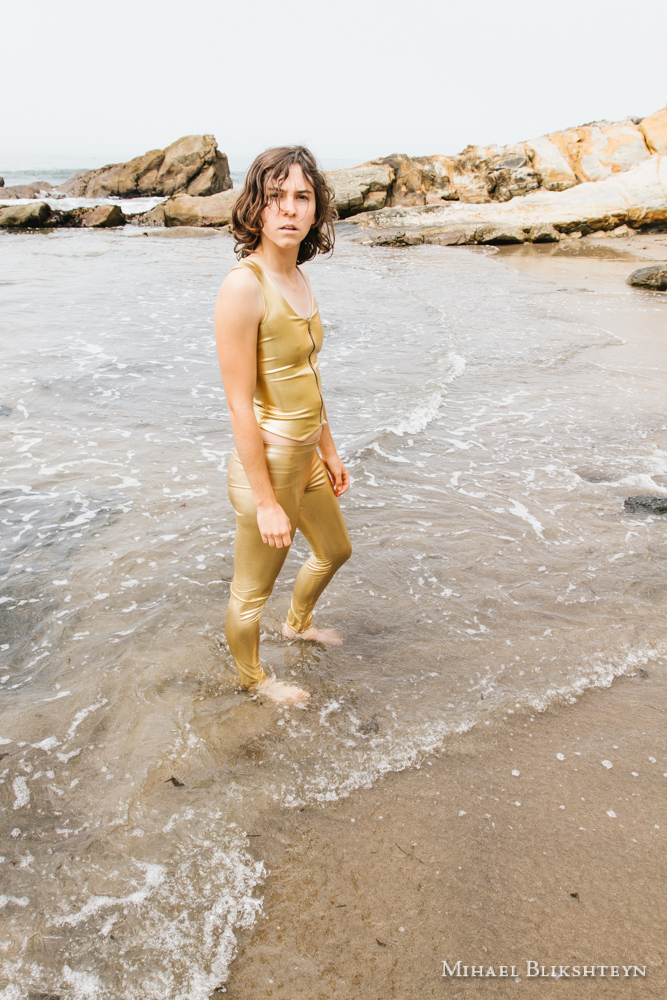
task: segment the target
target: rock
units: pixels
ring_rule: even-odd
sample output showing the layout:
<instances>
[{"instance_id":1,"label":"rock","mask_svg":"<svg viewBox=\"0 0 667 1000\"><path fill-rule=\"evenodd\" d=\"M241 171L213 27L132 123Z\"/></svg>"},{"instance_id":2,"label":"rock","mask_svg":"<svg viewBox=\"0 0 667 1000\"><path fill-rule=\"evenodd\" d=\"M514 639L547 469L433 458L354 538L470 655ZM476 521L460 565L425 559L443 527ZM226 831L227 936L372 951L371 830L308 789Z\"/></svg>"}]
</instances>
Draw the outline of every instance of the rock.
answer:
<instances>
[{"instance_id":1,"label":"rock","mask_svg":"<svg viewBox=\"0 0 667 1000\"><path fill-rule=\"evenodd\" d=\"M626 279L627 283L633 286L659 291L667 291L667 265L663 264L659 264L636 270Z\"/></svg>"},{"instance_id":2,"label":"rock","mask_svg":"<svg viewBox=\"0 0 667 1000\"><path fill-rule=\"evenodd\" d=\"M29 204L0 208L0 228L42 228L52 215L50 207L44 202L33 202Z\"/></svg>"},{"instance_id":3,"label":"rock","mask_svg":"<svg viewBox=\"0 0 667 1000\"><path fill-rule=\"evenodd\" d=\"M515 197L524 195L540 187L540 176L536 171L525 166L521 166L517 168L499 167L493 168L487 175L487 189L494 201L508 201Z\"/></svg>"},{"instance_id":4,"label":"rock","mask_svg":"<svg viewBox=\"0 0 667 1000\"><path fill-rule=\"evenodd\" d=\"M658 514L663 514L667 513L667 496L637 495L628 498L624 502L624 508L629 511L634 512L638 512L643 511Z\"/></svg>"},{"instance_id":5,"label":"rock","mask_svg":"<svg viewBox=\"0 0 667 1000\"><path fill-rule=\"evenodd\" d=\"M81 214L81 226L91 228L107 228L125 226L126 219L124 214L118 205L110 205L106 204L84 209Z\"/></svg>"},{"instance_id":6,"label":"rock","mask_svg":"<svg viewBox=\"0 0 667 1000\"><path fill-rule=\"evenodd\" d=\"M420 233L394 232L377 237L370 241L370 246L395 247L405 247L417 245L424 242L424 236Z\"/></svg>"},{"instance_id":7,"label":"rock","mask_svg":"<svg viewBox=\"0 0 667 1000\"><path fill-rule=\"evenodd\" d=\"M622 225L610 231L607 235L612 237L619 238L625 238L632 237L635 235L634 231L626 225Z\"/></svg>"},{"instance_id":8,"label":"rock","mask_svg":"<svg viewBox=\"0 0 667 1000\"><path fill-rule=\"evenodd\" d=\"M166 227L164 208L164 202L156 206L152 209L146 212L128 215L126 217L127 222L134 225L145 227Z\"/></svg>"},{"instance_id":9,"label":"rock","mask_svg":"<svg viewBox=\"0 0 667 1000\"><path fill-rule=\"evenodd\" d=\"M475 225L470 226L460 226L427 228L421 231L423 236L424 242L434 245L447 246L466 245L476 243L476 235L478 227Z\"/></svg>"},{"instance_id":10,"label":"rock","mask_svg":"<svg viewBox=\"0 0 667 1000\"><path fill-rule=\"evenodd\" d=\"M502 225L489 224L479 227L475 234L475 242L482 244L510 244L522 243L526 241L527 237L525 232L521 227L509 225Z\"/></svg>"},{"instance_id":11,"label":"rock","mask_svg":"<svg viewBox=\"0 0 667 1000\"><path fill-rule=\"evenodd\" d=\"M667 106L656 113L641 120L638 127L644 136L646 144L650 152L662 155L667 155Z\"/></svg>"},{"instance_id":12,"label":"rock","mask_svg":"<svg viewBox=\"0 0 667 1000\"><path fill-rule=\"evenodd\" d=\"M6 187L3 186L0 192L0 201L20 199L34 199L38 197L42 194L51 192L53 186L48 182L32 182L27 185L18 185Z\"/></svg>"},{"instance_id":13,"label":"rock","mask_svg":"<svg viewBox=\"0 0 667 1000\"><path fill-rule=\"evenodd\" d=\"M618 123L599 122L552 134L546 137L558 147L570 163L578 181L582 182L602 180L616 173L632 169L649 158L651 154L644 140L644 135L630 119Z\"/></svg>"},{"instance_id":14,"label":"rock","mask_svg":"<svg viewBox=\"0 0 667 1000\"><path fill-rule=\"evenodd\" d=\"M453 162L447 165L447 157L410 157L404 154L394 154L373 162L389 166L393 171L394 177L387 190L387 205L425 205L431 200L436 201L454 199L458 197L451 177L453 170Z\"/></svg>"},{"instance_id":15,"label":"rock","mask_svg":"<svg viewBox=\"0 0 667 1000\"><path fill-rule=\"evenodd\" d=\"M487 181L484 175L475 173L467 173L457 172L453 178L458 200L465 203L472 203L479 204L486 203L491 201Z\"/></svg>"},{"instance_id":16,"label":"rock","mask_svg":"<svg viewBox=\"0 0 667 1000\"><path fill-rule=\"evenodd\" d=\"M372 162L349 169L343 169L326 172L327 183L334 192L334 201L340 217L344 218L352 212L370 210L371 204L381 208L386 204L387 191L394 179L394 170L385 162Z\"/></svg>"},{"instance_id":17,"label":"rock","mask_svg":"<svg viewBox=\"0 0 667 1000\"><path fill-rule=\"evenodd\" d=\"M164 196L186 193L196 196L214 195L232 187L227 157L218 150L215 137L211 135L195 135L181 138L163 150L153 150L126 163L114 164L95 170L77 174L60 187L60 191L74 197L106 197L112 195L121 197Z\"/></svg>"},{"instance_id":18,"label":"rock","mask_svg":"<svg viewBox=\"0 0 667 1000\"><path fill-rule=\"evenodd\" d=\"M533 168L540 177L541 186L548 190L557 191L567 190L577 184L577 177L568 159L551 139L547 135L529 141L525 145L531 157Z\"/></svg>"},{"instance_id":19,"label":"rock","mask_svg":"<svg viewBox=\"0 0 667 1000\"><path fill-rule=\"evenodd\" d=\"M541 223L531 227L528 236L528 240L533 243L556 242L560 241L560 235L556 229L550 224Z\"/></svg>"},{"instance_id":20,"label":"rock","mask_svg":"<svg viewBox=\"0 0 667 1000\"><path fill-rule=\"evenodd\" d=\"M4 187L5 183L4 178L2 177L0 177L0 187Z\"/></svg>"},{"instance_id":21,"label":"rock","mask_svg":"<svg viewBox=\"0 0 667 1000\"><path fill-rule=\"evenodd\" d=\"M233 205L241 191L229 190L222 193L208 196L196 197L188 195L181 195L170 199L161 206L164 213L164 223L167 227L174 226L209 226L220 227L231 223Z\"/></svg>"},{"instance_id":22,"label":"rock","mask_svg":"<svg viewBox=\"0 0 667 1000\"><path fill-rule=\"evenodd\" d=\"M528 232L536 225L547 224L563 234L615 229L624 223L633 226L667 222L667 157L654 156L628 171L616 173L603 181L583 183L563 191L548 191L541 189L503 203L477 204L454 202L418 207L393 207L355 217L351 220L369 228L413 229L438 226L453 229L473 225L517 226Z\"/></svg>"}]
</instances>

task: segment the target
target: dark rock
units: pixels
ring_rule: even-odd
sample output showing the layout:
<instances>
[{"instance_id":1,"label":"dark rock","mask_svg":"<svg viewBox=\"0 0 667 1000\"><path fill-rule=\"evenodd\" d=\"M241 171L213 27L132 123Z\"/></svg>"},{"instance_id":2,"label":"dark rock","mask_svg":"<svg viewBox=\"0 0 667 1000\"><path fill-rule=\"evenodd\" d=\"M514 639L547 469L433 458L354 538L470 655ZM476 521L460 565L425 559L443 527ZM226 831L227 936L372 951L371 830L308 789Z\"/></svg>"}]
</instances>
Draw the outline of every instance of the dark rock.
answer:
<instances>
[{"instance_id":1,"label":"dark rock","mask_svg":"<svg viewBox=\"0 0 667 1000\"><path fill-rule=\"evenodd\" d=\"M0 187L4 187L5 182L3 177L0 177Z\"/></svg>"},{"instance_id":2,"label":"dark rock","mask_svg":"<svg viewBox=\"0 0 667 1000\"><path fill-rule=\"evenodd\" d=\"M667 291L667 264L657 264L634 271L626 280L628 284L637 287L660 291Z\"/></svg>"},{"instance_id":3,"label":"dark rock","mask_svg":"<svg viewBox=\"0 0 667 1000\"><path fill-rule=\"evenodd\" d=\"M10 416L14 409L5 405L0 405L0 416L4 417L5 416Z\"/></svg>"},{"instance_id":4,"label":"dark rock","mask_svg":"<svg viewBox=\"0 0 667 1000\"><path fill-rule=\"evenodd\" d=\"M537 172L530 168L522 165L518 169L506 167L495 167L487 174L487 188L494 201L508 201L517 196L522 196L540 187L540 177ZM508 158L505 163L526 159L518 156Z\"/></svg>"},{"instance_id":5,"label":"dark rock","mask_svg":"<svg viewBox=\"0 0 667 1000\"><path fill-rule=\"evenodd\" d=\"M560 241L560 234L552 225L543 223L532 226L528 234L528 240L533 243L556 242Z\"/></svg>"},{"instance_id":6,"label":"dark rock","mask_svg":"<svg viewBox=\"0 0 667 1000\"><path fill-rule=\"evenodd\" d=\"M50 207L44 202L33 202L29 204L0 208L0 228L42 228L48 221L52 214Z\"/></svg>"},{"instance_id":7,"label":"dark rock","mask_svg":"<svg viewBox=\"0 0 667 1000\"><path fill-rule=\"evenodd\" d=\"M211 135L194 135L179 139L163 150L153 150L126 163L112 164L102 168L77 174L62 185L59 191L74 197L108 197L169 196L177 194L188 194L196 196L213 195L232 188L227 157L218 150L215 137Z\"/></svg>"},{"instance_id":8,"label":"dark rock","mask_svg":"<svg viewBox=\"0 0 667 1000\"><path fill-rule=\"evenodd\" d=\"M631 512L647 512L657 514L663 514L667 513L667 496L637 495L627 498L624 502L624 509Z\"/></svg>"},{"instance_id":9,"label":"dark rock","mask_svg":"<svg viewBox=\"0 0 667 1000\"><path fill-rule=\"evenodd\" d=\"M162 228L166 226L165 217L164 204L163 203L146 212L134 214L126 216L127 221L131 224L143 227L158 227Z\"/></svg>"}]
</instances>

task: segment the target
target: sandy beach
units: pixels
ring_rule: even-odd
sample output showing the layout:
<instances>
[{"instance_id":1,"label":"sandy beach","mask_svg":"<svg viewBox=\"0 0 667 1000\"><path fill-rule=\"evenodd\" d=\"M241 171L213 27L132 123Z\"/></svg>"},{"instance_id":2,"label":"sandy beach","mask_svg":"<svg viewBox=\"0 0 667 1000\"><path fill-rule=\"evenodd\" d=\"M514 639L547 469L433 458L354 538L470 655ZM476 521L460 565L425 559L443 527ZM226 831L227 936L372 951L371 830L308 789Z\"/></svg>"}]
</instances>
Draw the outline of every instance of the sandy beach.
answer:
<instances>
[{"instance_id":1,"label":"sandy beach","mask_svg":"<svg viewBox=\"0 0 667 1000\"><path fill-rule=\"evenodd\" d=\"M266 883L263 920L242 947L226 990L231 998L401 998L542 996L610 996L663 998L666 990L664 901L667 884L664 833L667 822L665 732L667 680L664 664L615 682L611 689L586 693L577 704L534 715L509 715L452 741L418 768L389 776L375 786L327 808L284 813L277 824L252 834L272 873ZM610 968L579 986L567 979L526 978L527 960L550 966L646 966L646 978L612 977ZM442 978L442 961L495 968L496 978ZM499 977L502 966L516 966L520 983Z\"/></svg>"},{"instance_id":2,"label":"sandy beach","mask_svg":"<svg viewBox=\"0 0 667 1000\"><path fill-rule=\"evenodd\" d=\"M560 703L541 713L509 710L494 714L467 733L447 739L439 752L334 804L285 811L249 833L248 845L268 866L263 913L253 931L243 936L225 993L236 1000L299 1000L457 997L570 996L663 998L667 991L665 932L667 789L667 664L660 658L603 688L585 692L574 704ZM667 366L664 303L659 294L628 290L624 278L646 260L667 258L667 236L659 234L619 240L607 237L564 241L556 246L507 248L494 252L499 263L566 288L604 290L603 315L586 316L617 337L619 344L583 351L586 362L604 354L606 364L664 394ZM461 976L443 975L443 961L460 968ZM484 978L472 975L472 966L484 967Z\"/></svg>"}]
</instances>

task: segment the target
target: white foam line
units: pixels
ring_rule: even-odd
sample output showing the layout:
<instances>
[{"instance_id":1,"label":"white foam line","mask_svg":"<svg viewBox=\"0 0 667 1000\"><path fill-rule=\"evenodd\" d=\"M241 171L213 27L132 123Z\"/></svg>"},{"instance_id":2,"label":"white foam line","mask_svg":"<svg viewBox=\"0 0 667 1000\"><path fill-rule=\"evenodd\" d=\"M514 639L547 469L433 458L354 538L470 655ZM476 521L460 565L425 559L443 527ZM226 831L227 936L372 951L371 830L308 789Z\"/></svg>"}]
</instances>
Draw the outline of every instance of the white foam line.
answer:
<instances>
[{"instance_id":1,"label":"white foam line","mask_svg":"<svg viewBox=\"0 0 667 1000\"><path fill-rule=\"evenodd\" d=\"M98 701L84 709L80 710L76 715L74 720L67 734L67 741L71 740L76 730L82 721L91 713L104 706L109 701L105 698L100 698Z\"/></svg>"},{"instance_id":2,"label":"white foam line","mask_svg":"<svg viewBox=\"0 0 667 1000\"><path fill-rule=\"evenodd\" d=\"M100 910L110 906L122 906L131 903L140 903L145 901L153 889L159 885L164 879L166 871L164 866L157 864L142 864L146 873L146 881L144 887L124 897L102 896L92 896L78 912L52 918L49 923L56 926L70 925L75 926L84 921L90 916Z\"/></svg>"},{"instance_id":3,"label":"white foam line","mask_svg":"<svg viewBox=\"0 0 667 1000\"><path fill-rule=\"evenodd\" d=\"M529 512L525 506L512 498L513 509L509 509L509 513L520 518L530 524L533 529L540 538L543 538L543 527L539 521L532 515Z\"/></svg>"},{"instance_id":4,"label":"white foam line","mask_svg":"<svg viewBox=\"0 0 667 1000\"><path fill-rule=\"evenodd\" d=\"M386 452L379 446L377 442L373 442L370 447L383 457L389 460L397 463L401 463L412 464L407 458L400 456L395 456L390 454Z\"/></svg>"}]
</instances>

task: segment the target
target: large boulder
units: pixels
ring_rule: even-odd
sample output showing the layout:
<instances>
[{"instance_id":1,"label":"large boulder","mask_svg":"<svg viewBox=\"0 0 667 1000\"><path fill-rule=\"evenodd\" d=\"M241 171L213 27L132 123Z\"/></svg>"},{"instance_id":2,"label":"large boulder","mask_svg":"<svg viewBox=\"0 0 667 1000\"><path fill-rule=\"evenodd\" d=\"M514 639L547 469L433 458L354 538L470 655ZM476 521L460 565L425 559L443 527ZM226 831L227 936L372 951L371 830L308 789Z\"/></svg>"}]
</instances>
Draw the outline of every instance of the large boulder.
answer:
<instances>
[{"instance_id":1,"label":"large boulder","mask_svg":"<svg viewBox=\"0 0 667 1000\"><path fill-rule=\"evenodd\" d=\"M30 229L43 227L48 221L52 214L50 207L44 202L33 202L29 204L0 208L0 228L19 228Z\"/></svg>"},{"instance_id":2,"label":"large boulder","mask_svg":"<svg viewBox=\"0 0 667 1000\"><path fill-rule=\"evenodd\" d=\"M326 172L326 180L334 195L334 202L339 215L342 219L353 212L377 210L383 208L387 201L387 192L395 177L394 169L388 164L380 161L378 162L366 163L354 168L334 170Z\"/></svg>"},{"instance_id":3,"label":"large boulder","mask_svg":"<svg viewBox=\"0 0 667 1000\"><path fill-rule=\"evenodd\" d=\"M42 181L38 181L25 185L1 186L0 191L0 202L7 200L26 199L34 199L44 194L48 194L52 189L52 185L48 182Z\"/></svg>"},{"instance_id":4,"label":"large boulder","mask_svg":"<svg viewBox=\"0 0 667 1000\"><path fill-rule=\"evenodd\" d=\"M96 198L112 196L125 197L153 196L161 197L184 193L196 196L213 195L232 188L227 157L218 150L215 137L211 135L195 135L181 138L163 150L153 150L126 163L115 164L75 175L60 187L60 191L70 196Z\"/></svg>"},{"instance_id":5,"label":"large boulder","mask_svg":"<svg viewBox=\"0 0 667 1000\"><path fill-rule=\"evenodd\" d=\"M181 195L170 199L161 206L164 216L164 223L167 227L176 226L192 226L221 227L227 225L231 222L233 206L240 192L236 190L229 190L215 195L194 197L189 195Z\"/></svg>"},{"instance_id":6,"label":"large boulder","mask_svg":"<svg viewBox=\"0 0 667 1000\"><path fill-rule=\"evenodd\" d=\"M638 127L644 136L649 152L667 156L667 106L656 113L641 120Z\"/></svg>"},{"instance_id":7,"label":"large boulder","mask_svg":"<svg viewBox=\"0 0 667 1000\"><path fill-rule=\"evenodd\" d=\"M467 226L488 224L500 227L516 226L528 232L538 225L549 225L560 233L612 230L624 223L634 227L647 224L667 222L667 157L653 156L627 172L615 173L604 181L583 183L564 191L546 191L541 189L503 203L469 204L454 202L418 207L395 207L354 217L350 220L368 228L406 229L441 226L453 231Z\"/></svg>"}]
</instances>

